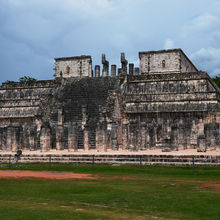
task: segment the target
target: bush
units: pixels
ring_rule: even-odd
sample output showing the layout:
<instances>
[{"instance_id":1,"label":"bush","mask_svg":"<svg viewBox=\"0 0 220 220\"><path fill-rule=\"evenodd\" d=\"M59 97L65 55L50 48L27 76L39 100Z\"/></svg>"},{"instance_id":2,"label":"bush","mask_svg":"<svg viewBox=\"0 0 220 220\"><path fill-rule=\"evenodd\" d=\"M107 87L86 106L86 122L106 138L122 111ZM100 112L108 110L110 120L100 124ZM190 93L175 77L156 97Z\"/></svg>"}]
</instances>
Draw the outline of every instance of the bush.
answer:
<instances>
[{"instance_id":1,"label":"bush","mask_svg":"<svg viewBox=\"0 0 220 220\"><path fill-rule=\"evenodd\" d=\"M214 78L213 79L213 80L220 89L220 74Z\"/></svg>"},{"instance_id":2,"label":"bush","mask_svg":"<svg viewBox=\"0 0 220 220\"><path fill-rule=\"evenodd\" d=\"M38 81L34 78L32 78L28 76L25 76L18 79L20 80L18 81L27 83L31 82L35 82Z\"/></svg>"}]
</instances>

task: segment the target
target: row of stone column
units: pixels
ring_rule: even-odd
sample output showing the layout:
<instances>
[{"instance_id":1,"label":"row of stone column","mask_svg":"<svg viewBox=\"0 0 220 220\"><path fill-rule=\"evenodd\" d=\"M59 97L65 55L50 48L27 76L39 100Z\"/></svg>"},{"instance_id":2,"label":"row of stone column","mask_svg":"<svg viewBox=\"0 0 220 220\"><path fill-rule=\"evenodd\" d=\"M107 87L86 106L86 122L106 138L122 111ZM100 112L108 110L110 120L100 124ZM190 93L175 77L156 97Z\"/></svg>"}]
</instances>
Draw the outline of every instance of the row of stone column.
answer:
<instances>
[{"instance_id":1,"label":"row of stone column","mask_svg":"<svg viewBox=\"0 0 220 220\"><path fill-rule=\"evenodd\" d=\"M204 125L201 121L196 125L190 129L187 130L187 135L182 130L183 128L185 132L187 128L179 126L178 128L174 129L166 125L161 125L161 133L158 125L149 124L143 123L139 123L129 124L127 120L122 120L122 123L109 123L105 121L99 123L96 129L96 147L95 145L97 151L106 151L109 149L114 150L125 149L134 151L150 149L160 147L164 148L169 148L173 150L192 148L196 148L202 151L205 151L207 147L206 139L210 139L210 147L214 146L216 141L214 136L210 138L205 137L204 130ZM76 123L70 123L68 129L68 147L69 151L78 151L78 136L79 134L78 129L79 129ZM50 134L43 130L41 133L41 147L42 151L48 151L47 146L50 146ZM59 150L63 149L63 128L58 126L56 134L56 149ZM89 150L91 149L89 137L89 131L88 127L84 127L83 134L84 150ZM187 136L183 136L184 133Z\"/></svg>"},{"instance_id":2,"label":"row of stone column","mask_svg":"<svg viewBox=\"0 0 220 220\"><path fill-rule=\"evenodd\" d=\"M129 71L127 71L127 68L128 62L125 58L125 54L123 53L121 53L121 68L118 68L118 75L124 74L135 75L139 75L139 68L137 67L134 68L134 64L133 63L129 63ZM106 60L106 58L105 54L102 54L102 62L103 66L102 73L102 77L110 76L109 75L109 61ZM111 65L111 75L112 77L116 77L117 73L117 65L113 65L115 64ZM100 77L100 65L96 65L95 68L95 77Z\"/></svg>"},{"instance_id":3,"label":"row of stone column","mask_svg":"<svg viewBox=\"0 0 220 220\"><path fill-rule=\"evenodd\" d=\"M153 140L153 143L149 134L149 128L143 126L138 129L131 129L126 120L122 120L122 124L118 123L109 123L105 121L99 123L96 130L96 147L95 145L97 151L106 151L107 149L116 150L123 149L138 150L142 149L151 148L148 146L152 141L152 145L156 144ZM10 127L9 125L4 135L1 131L0 138L0 149L5 150L10 150L15 152L18 149L37 150L37 137L39 137L40 143L40 148L42 152L50 151L52 144L52 138L51 129L47 127L42 127L38 135L36 128L29 129L28 131L19 127ZM79 128L76 122L70 122L68 126L68 138L67 142L69 151L78 151L78 146ZM56 127L56 150L64 150L64 129L62 125ZM89 150L91 149L89 137L89 129L85 125L83 132L83 136L84 150ZM136 133L135 130L140 130L139 134Z\"/></svg>"},{"instance_id":4,"label":"row of stone column","mask_svg":"<svg viewBox=\"0 0 220 220\"><path fill-rule=\"evenodd\" d=\"M35 150L37 149L37 136L38 136L36 128L34 125L31 125L27 127L26 126L22 127L21 125L13 125L3 128L1 128L0 135L0 149L6 151L12 151L14 152L18 150L18 149Z\"/></svg>"},{"instance_id":5,"label":"row of stone column","mask_svg":"<svg viewBox=\"0 0 220 220\"><path fill-rule=\"evenodd\" d=\"M116 150L123 146L127 146L127 138L119 138L122 137L122 136L123 131L121 129L121 125L115 124L111 125L111 127L109 131L108 128L109 127L105 121L99 123L96 129L95 136L96 136L95 149L98 151L106 151L107 149ZM73 122L70 122L68 126L68 136L67 143L69 152L70 151L77 151L78 149L79 128L77 123ZM60 150L64 149L64 138L63 127L57 127L56 130L56 150ZM85 126L83 130L83 136L84 150L89 150L94 149L90 144L90 139L89 132L91 132L87 126ZM42 151L46 151L50 150L46 147L50 145L49 140L50 134L45 131L41 131L41 149ZM128 135L127 131L125 135Z\"/></svg>"}]
</instances>

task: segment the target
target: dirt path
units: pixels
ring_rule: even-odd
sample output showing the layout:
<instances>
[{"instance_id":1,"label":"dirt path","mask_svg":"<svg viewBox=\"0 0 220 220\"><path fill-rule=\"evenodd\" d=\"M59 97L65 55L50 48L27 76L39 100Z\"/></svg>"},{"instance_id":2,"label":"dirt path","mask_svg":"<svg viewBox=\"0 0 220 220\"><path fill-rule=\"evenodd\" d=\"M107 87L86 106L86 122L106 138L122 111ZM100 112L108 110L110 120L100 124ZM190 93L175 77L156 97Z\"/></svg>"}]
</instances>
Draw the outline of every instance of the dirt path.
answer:
<instances>
[{"instance_id":1,"label":"dirt path","mask_svg":"<svg viewBox=\"0 0 220 220\"><path fill-rule=\"evenodd\" d=\"M96 179L96 177L94 177L90 174L83 174L67 172L46 171L24 171L10 170L12 171L6 170L0 170L0 178L13 178L32 177L38 178L55 179Z\"/></svg>"},{"instance_id":2,"label":"dirt path","mask_svg":"<svg viewBox=\"0 0 220 220\"><path fill-rule=\"evenodd\" d=\"M208 181L194 180L177 180L177 182L180 182L184 184L192 183L196 183L198 185L194 186L194 190L195 189L200 191L210 189L220 192L220 182L218 181L219 182L215 181L217 182L212 181Z\"/></svg>"}]
</instances>

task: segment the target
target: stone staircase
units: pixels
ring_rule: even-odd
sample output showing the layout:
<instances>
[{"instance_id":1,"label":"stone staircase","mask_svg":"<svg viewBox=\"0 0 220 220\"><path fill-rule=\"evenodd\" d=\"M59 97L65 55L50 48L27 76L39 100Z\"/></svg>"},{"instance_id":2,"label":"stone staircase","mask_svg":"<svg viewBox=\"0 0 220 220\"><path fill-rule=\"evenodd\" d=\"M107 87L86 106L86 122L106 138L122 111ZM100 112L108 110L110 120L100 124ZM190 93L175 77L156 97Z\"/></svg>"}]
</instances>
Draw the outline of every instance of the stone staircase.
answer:
<instances>
[{"instance_id":1,"label":"stone staircase","mask_svg":"<svg viewBox=\"0 0 220 220\"><path fill-rule=\"evenodd\" d=\"M49 163L51 160L51 163L79 164L93 164L91 163L100 164L123 165L127 164L132 165L162 165L185 166L192 166L194 161L195 166L220 166L220 155L216 156L204 155L149 155L124 155L110 154L112 155L104 154L95 155L89 154L65 154L61 155L51 154L27 154L20 157L19 163ZM0 163L6 163L13 162L14 158L14 154L2 154L0 157Z\"/></svg>"}]
</instances>

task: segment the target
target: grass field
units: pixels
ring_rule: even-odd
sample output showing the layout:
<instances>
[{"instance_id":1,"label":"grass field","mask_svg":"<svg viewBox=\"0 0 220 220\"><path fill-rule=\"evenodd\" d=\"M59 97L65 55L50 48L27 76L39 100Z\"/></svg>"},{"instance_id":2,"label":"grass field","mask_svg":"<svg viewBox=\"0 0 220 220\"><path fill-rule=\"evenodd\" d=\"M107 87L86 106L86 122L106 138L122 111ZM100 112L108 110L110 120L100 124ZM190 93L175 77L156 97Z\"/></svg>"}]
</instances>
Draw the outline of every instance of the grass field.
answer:
<instances>
[{"instance_id":1,"label":"grass field","mask_svg":"<svg viewBox=\"0 0 220 220\"><path fill-rule=\"evenodd\" d=\"M66 171L80 173L91 173L97 178L93 180L78 179L60 180L51 180L32 178L8 179L0 179L0 220L15 219L30 220L39 219L60 219L64 220L75 219L161 219L220 219L220 167L196 167L194 176L191 167L144 166L141 171L138 166L117 166L97 165L93 172L91 165L69 165L53 164L50 170L57 171ZM28 170L48 170L48 164L35 164L23 165L13 165L11 169ZM1 165L1 169L8 169L8 165Z\"/></svg>"}]
</instances>

